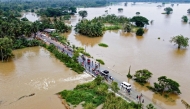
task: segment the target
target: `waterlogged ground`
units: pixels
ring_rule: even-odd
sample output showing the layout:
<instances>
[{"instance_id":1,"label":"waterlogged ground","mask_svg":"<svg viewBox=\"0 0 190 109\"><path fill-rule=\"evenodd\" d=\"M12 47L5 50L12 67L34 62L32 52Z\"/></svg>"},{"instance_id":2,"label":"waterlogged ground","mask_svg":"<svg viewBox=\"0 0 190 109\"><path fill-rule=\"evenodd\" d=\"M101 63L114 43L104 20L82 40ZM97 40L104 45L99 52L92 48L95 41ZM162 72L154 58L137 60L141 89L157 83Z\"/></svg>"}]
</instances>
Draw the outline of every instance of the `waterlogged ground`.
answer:
<instances>
[{"instance_id":1,"label":"waterlogged ground","mask_svg":"<svg viewBox=\"0 0 190 109\"><path fill-rule=\"evenodd\" d=\"M189 34L190 25L181 21L181 17L186 14L190 18L190 14L187 14L187 9L190 9L189 4L174 4L173 8L174 12L170 15L160 14L164 12L164 7L170 7L172 4L167 4L163 7L160 8L156 7L162 3L136 3L136 5L132 5L130 3L126 6L122 3L118 5L96 8L81 8L77 11L83 10L87 10L88 14L87 19L91 19L97 16L105 15L105 10L108 10L108 14L124 15L125 16L130 17L134 16L137 11L141 13L140 15L146 17L150 20L154 20L152 25L147 26L148 29L145 34L141 37L136 37L136 35L132 33L125 33L120 30L116 31L106 31L103 37L94 38L90 38L77 34L73 31L70 33L65 34L71 42L73 44L86 48L86 51L90 53L95 59L99 58L105 61L107 67L111 70L115 71L114 76L118 78L122 81L128 81L126 77L127 72L130 65L131 65L131 73L134 74L136 70L143 69L147 69L153 73L153 77L149 80L152 86L154 81L155 83L158 77L165 75L167 77L177 81L182 86L180 87L182 94L179 96L173 96L168 99L163 98L158 95L153 93L146 88L139 85L133 81L129 81L136 89L140 91L147 96L153 101L159 104L168 109L176 109L185 108L181 101L183 99L190 103L190 96L186 96L190 94L190 88L188 84L190 83L189 75L190 67L189 68L190 60L190 52L189 47L185 49L178 50L176 46L169 42L170 38L173 36L180 35L180 34L190 38L190 32ZM81 17L75 14L70 21L70 25L75 25ZM98 46L99 43L104 43L108 44L108 48ZM118 12L117 8L123 8L123 12ZM157 38L160 37L160 40Z\"/></svg>"},{"instance_id":2,"label":"waterlogged ground","mask_svg":"<svg viewBox=\"0 0 190 109\"><path fill-rule=\"evenodd\" d=\"M72 31L69 33L65 34L71 42L71 43L85 48L86 46L86 51L90 53L95 58L99 58L105 61L107 67L111 70L116 71L113 75L122 81L127 81L131 83L133 87L140 91L147 96L153 101L163 106L168 109L178 109L185 108L181 101L183 99L188 102L190 102L190 98L189 93L190 87L189 85L190 81L189 76L190 66L189 68L190 60L190 52L189 48L185 49L177 50L177 46L175 46L169 42L170 38L173 36L180 35L180 34L190 38L190 32L189 34L190 24L181 22L181 17L186 14L190 18L190 14L187 14L187 9L190 9L189 4L185 4L179 3L179 6L175 3L173 8L174 12L170 15L160 14L164 12L164 7L171 7L171 4L167 4L163 7L158 8L157 6L162 4L160 3L136 3L136 5L132 5L130 2L126 7L123 2L122 4L110 6L95 8L81 8L77 11L83 10L87 10L88 14L87 19L92 19L97 16L105 15L105 10L108 10L108 14L124 15L125 16L130 17L134 16L137 11L143 16L148 18L150 20L154 20L152 25L147 26L148 29L145 34L141 37L136 37L136 35L132 33L123 33L121 30L117 31L106 31L103 37L93 38L89 38L85 36L79 35ZM52 79L55 75L53 74L44 78L44 74L41 75L41 79L31 79L27 82L28 86L32 87L36 87L31 80L40 81L50 81L50 85L47 86L52 86L58 83L64 86L57 88L51 88L55 91L53 93L63 89L71 89L81 80L77 80L75 84L71 85L72 82L68 82L67 79L64 81L69 83L67 84L63 84L58 80L63 80L66 78L72 77L74 75L78 75L63 66L62 63L56 61L56 68L54 65L44 66L43 63L47 64L46 60L41 55L39 63L34 62L29 64L29 65L23 62L21 64L17 59L16 63L0 64L0 73L3 67L6 74L0 74L0 81L8 81L9 84L6 85L8 90L12 90L11 86L15 86L16 82L11 79L4 80L3 78L10 78L5 75L11 75L15 78L19 73L20 77L25 77L23 72L29 71L28 66L38 68L34 66L38 65L42 66L36 70L40 71L43 70L55 72L53 71L59 69L58 66L61 66L60 72L70 72L65 74L69 77L63 77L66 75L63 73L59 73L63 75L58 75L57 80L58 82L54 83ZM166 99L155 94L150 91L146 88L141 86L133 81L129 81L126 77L127 72L130 65L131 65L131 73L134 74L136 70L143 69L148 69L153 73L153 77L149 80L152 85L156 80L157 82L157 78L164 75L172 79L177 81L182 86L180 87L182 94L179 96L172 96L172 98ZM78 15L74 15L69 22L70 25L75 26L79 19L82 19ZM18 65L24 66L21 71L17 70L18 73L13 73ZM98 45L100 42L108 44L108 48L99 47ZM44 91L38 91L44 94L44 99L49 100L46 96L51 94L45 94L45 89L42 88ZM12 92L16 99L23 95L23 94L16 95L17 91ZM37 78L41 73L33 72L28 73L31 74L35 73ZM9 99L10 93L5 91L4 92L9 93L3 97ZM118 12L117 8L124 8L123 12ZM35 19L26 15L29 20L33 21ZM4 87L6 86L1 84L4 82L0 82L0 85ZM55 101L51 104L59 103ZM30 92L25 94L29 94L34 92ZM13 99L8 102L14 101ZM55 63L55 59L54 59L53 63ZM27 71L23 71L24 68ZM14 81L11 84L10 81ZM43 84L38 86L44 86ZM49 64L52 63L50 60ZM160 40L157 38L160 37Z\"/></svg>"},{"instance_id":3,"label":"waterlogged ground","mask_svg":"<svg viewBox=\"0 0 190 109\"><path fill-rule=\"evenodd\" d=\"M1 86L0 93L0 109L64 109L64 105L62 105L61 100L55 95L56 93L65 89L69 90L74 88L77 84L83 83L92 80L92 77L87 74L78 74L69 69L53 56L45 49L40 47L32 47L14 51L15 58L10 62L4 63L0 63L0 88ZM30 96L28 95L35 93L34 94L36 95Z\"/></svg>"}]
</instances>

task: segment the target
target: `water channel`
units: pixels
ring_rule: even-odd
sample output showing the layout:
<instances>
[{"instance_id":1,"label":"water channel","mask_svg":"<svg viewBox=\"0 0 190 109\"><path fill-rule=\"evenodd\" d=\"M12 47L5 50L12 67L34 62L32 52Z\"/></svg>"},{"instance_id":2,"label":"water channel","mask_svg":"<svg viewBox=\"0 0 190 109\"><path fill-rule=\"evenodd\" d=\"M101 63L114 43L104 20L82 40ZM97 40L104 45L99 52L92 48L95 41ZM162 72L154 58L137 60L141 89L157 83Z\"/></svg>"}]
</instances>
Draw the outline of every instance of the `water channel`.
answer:
<instances>
[{"instance_id":1,"label":"water channel","mask_svg":"<svg viewBox=\"0 0 190 109\"><path fill-rule=\"evenodd\" d=\"M176 46L169 42L170 38L180 34L190 38L190 25L181 21L181 16L186 15L190 18L190 15L188 15L186 10L190 8L190 4L179 4L178 7L175 3L173 8L174 12L170 15L161 14L163 11L164 7L156 7L162 3L135 3L137 4L132 6L130 2L126 7L123 3L111 6L95 8L79 8L78 10L87 10L88 14L87 19L91 19L97 16L105 15L105 10L108 10L108 14L123 15L129 17L135 16L136 11L140 12L142 16L146 17L150 20L154 20L153 24L147 26L148 30L141 38L132 33L124 33L120 30L116 31L106 31L102 37L90 38L77 34L73 30L69 33L65 34L72 44L83 47L86 47L86 51L90 53L95 58L100 58L105 62L108 69L115 71L114 77L121 79L123 81L127 81L133 85L138 90L155 102L161 105L167 109L180 109L185 108L181 101L183 99L188 102L190 102L190 96L188 96L190 92L190 81L189 76L190 66L189 68L190 60L190 53L189 48L178 50ZM2 101L7 101L2 104L8 107L10 106L19 107L20 105L29 106L35 104L34 106L40 105L39 101L43 101L43 103L48 103L47 109L50 105L54 105L60 106L60 101L49 103L52 95L52 94L64 89L72 89L77 84L81 82L77 80L72 84L74 82L61 82L60 80L71 77L78 77L78 75L67 68L60 62L52 57L47 51L42 48L37 47L35 48L23 49L14 51L15 57L12 62L4 63L0 63L0 86L2 90L0 94L3 98ZM151 85L155 82L157 82L157 78L164 75L178 82L182 86L180 87L182 94L178 96L173 96L169 99L166 99L158 95L153 93L146 88L141 86L134 82L126 78L127 71L131 64L131 73L134 74L136 70L147 69L153 73L153 77L149 80ZM23 99L13 105L9 105L7 104L14 101L19 97L33 92L40 93L35 95L34 98L26 98L31 100ZM70 19L70 24L74 26L80 18L77 14ZM101 42L108 44L109 48L102 48L97 45ZM124 8L123 12L118 12L117 8ZM48 92L46 88L47 81L49 81ZM165 7L171 6L171 4L165 4ZM37 98L37 95L39 95L42 99ZM88 80L91 78L84 76ZM53 81L59 81L54 83ZM83 78L82 80L87 80Z\"/></svg>"}]
</instances>

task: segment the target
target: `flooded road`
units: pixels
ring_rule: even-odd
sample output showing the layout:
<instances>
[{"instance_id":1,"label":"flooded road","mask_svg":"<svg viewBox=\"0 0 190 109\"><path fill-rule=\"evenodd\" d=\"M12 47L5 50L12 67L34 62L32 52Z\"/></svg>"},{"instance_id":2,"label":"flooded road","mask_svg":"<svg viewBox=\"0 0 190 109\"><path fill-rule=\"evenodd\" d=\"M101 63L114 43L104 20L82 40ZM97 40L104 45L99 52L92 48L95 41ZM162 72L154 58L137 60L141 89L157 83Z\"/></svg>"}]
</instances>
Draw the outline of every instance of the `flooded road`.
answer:
<instances>
[{"instance_id":1,"label":"flooded road","mask_svg":"<svg viewBox=\"0 0 190 109\"><path fill-rule=\"evenodd\" d=\"M181 17L186 14L190 19L190 15L187 14L187 9L189 8L189 4L179 4L179 7L175 4L173 8L174 12L170 15L160 14L164 12L164 7L159 8L156 6L162 3L149 4L145 3L136 3L136 5L132 5L128 2L128 6L124 6L124 4L106 7L96 8L81 8L77 11L83 10L87 10L88 14L87 19L91 19L97 16L105 15L105 10L108 10L108 14L124 15L125 16L130 17L134 16L137 11L143 16L150 20L154 20L153 24L147 26L148 30L143 36L136 37L136 35L132 33L124 33L120 30L116 31L106 31L103 37L94 38L90 38L77 34L73 30L71 33L65 34L71 42L71 43L85 48L86 46L86 51L90 53L96 59L100 58L105 62L107 67L111 70L115 71L114 77L119 78L124 81L128 81L127 77L128 69L131 64L131 73L134 74L138 70L143 69L147 69L153 73L153 77L149 80L152 86L154 82L157 82L157 78L161 76L166 76L178 82L182 86L180 87L182 94L179 96L173 96L168 99L163 98L158 95L153 93L146 88L139 85L133 81L129 81L136 89L140 91L151 99L155 102L157 102L164 107L168 109L180 109L185 107L181 102L181 98L190 103L190 96L186 96L190 94L190 78L189 80L190 72L190 53L189 46L185 49L178 50L176 44L175 46L171 43L169 41L172 36L180 35L180 34L190 38L190 24L181 22ZM75 25L81 17L77 15L72 17L71 21L71 25ZM104 48L97 46L100 42L108 44L109 48ZM118 12L117 8L123 8L123 12ZM171 6L171 4L166 4L165 7ZM160 39L157 38L160 37Z\"/></svg>"},{"instance_id":2,"label":"flooded road","mask_svg":"<svg viewBox=\"0 0 190 109\"><path fill-rule=\"evenodd\" d=\"M160 14L164 12L164 7L156 7L162 3L154 3L150 4L146 3L136 3L136 5L132 5L129 2L127 7L123 4L105 7L93 8L81 8L77 10L87 10L88 14L87 19L91 19L95 17L105 14L105 10L108 10L108 14L123 15L129 17L135 16L137 11L141 13L139 14L151 20L154 20L153 24L147 26L148 30L142 37L136 37L136 35L132 33L124 33L120 30L116 31L106 31L103 37L91 38L77 34L73 30L69 33L65 34L72 44L86 48L86 51L90 53L96 59L100 58L104 61L109 70L115 71L116 72L112 75L124 81L130 82L137 90L141 91L144 95L149 97L153 101L161 105L167 109L182 109L186 107L181 102L181 98L190 103L190 96L188 96L190 92L190 78L189 80L190 72L190 48L178 50L176 44L175 46L171 43L169 41L172 36L180 35L180 34L190 38L190 25L181 21L181 16L186 15L190 18L190 15L187 14L187 9L189 9L190 4L179 4L178 7L175 3L173 8L174 12L170 15ZM33 109L53 109L52 107L59 109L63 107L60 100L54 94L61 90L74 88L76 84L93 79L85 74L79 75L65 67L61 62L53 57L49 52L42 48L35 47L24 49L14 51L15 57L12 62L4 63L0 63L0 85L1 89L0 92L0 108L5 109L24 109L30 107ZM126 77L130 64L131 66L131 74L134 74L136 70L147 69L153 73L153 77L149 80L151 85L155 82L157 82L157 78L161 76L166 76L178 82L182 86L180 87L182 94L179 96L173 96L168 99L163 98L134 82L127 79ZM70 21L70 25L75 25L81 17L74 15ZM100 42L108 44L109 48L104 48L97 46ZM35 93L33 97L28 97L17 100L22 96L31 94ZM124 8L123 12L118 12L118 8ZM166 4L165 7L171 6L171 4ZM28 18L31 21L38 18L32 18L32 20Z\"/></svg>"},{"instance_id":3,"label":"flooded road","mask_svg":"<svg viewBox=\"0 0 190 109\"><path fill-rule=\"evenodd\" d=\"M69 90L74 88L77 84L84 83L84 82L92 80L92 77L86 74L80 74L80 75L74 72L65 66L45 49L40 47L31 47L33 48L28 48L17 50L14 51L15 58L10 62L4 63L0 63L0 88L1 86L0 93L0 109L64 109L64 105L62 105L61 101L55 94L60 91L67 89ZM32 96L27 96L34 93L36 95Z\"/></svg>"}]
</instances>

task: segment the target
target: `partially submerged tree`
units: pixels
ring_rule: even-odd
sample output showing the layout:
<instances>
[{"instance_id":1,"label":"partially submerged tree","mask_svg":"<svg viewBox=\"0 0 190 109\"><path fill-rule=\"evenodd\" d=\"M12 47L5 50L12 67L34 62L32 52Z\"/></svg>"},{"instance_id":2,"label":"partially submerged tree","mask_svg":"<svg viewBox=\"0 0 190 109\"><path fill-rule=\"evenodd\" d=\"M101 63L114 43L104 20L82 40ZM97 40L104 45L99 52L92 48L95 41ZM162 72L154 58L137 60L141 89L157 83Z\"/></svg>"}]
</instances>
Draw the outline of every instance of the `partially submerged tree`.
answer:
<instances>
[{"instance_id":1,"label":"partially submerged tree","mask_svg":"<svg viewBox=\"0 0 190 109\"><path fill-rule=\"evenodd\" d=\"M138 36L142 36L144 34L144 30L141 28L139 28L136 32L137 37Z\"/></svg>"},{"instance_id":2,"label":"partially submerged tree","mask_svg":"<svg viewBox=\"0 0 190 109\"><path fill-rule=\"evenodd\" d=\"M183 16L182 18L183 22L188 22L188 17L187 16Z\"/></svg>"},{"instance_id":3,"label":"partially submerged tree","mask_svg":"<svg viewBox=\"0 0 190 109\"><path fill-rule=\"evenodd\" d=\"M77 12L79 13L79 16L81 16L83 20L84 17L87 17L88 14L86 10L81 11Z\"/></svg>"},{"instance_id":4,"label":"partially submerged tree","mask_svg":"<svg viewBox=\"0 0 190 109\"><path fill-rule=\"evenodd\" d=\"M170 42L173 42L178 45L178 49L182 48L180 47L186 47L190 45L188 44L189 38L187 37L182 36L184 35L177 35L179 36L175 36L171 38Z\"/></svg>"},{"instance_id":5,"label":"partially submerged tree","mask_svg":"<svg viewBox=\"0 0 190 109\"><path fill-rule=\"evenodd\" d=\"M130 24L126 23L125 22L123 29L124 27L124 32L127 32L125 31L130 32L131 32L132 27L131 26Z\"/></svg>"},{"instance_id":6,"label":"partially submerged tree","mask_svg":"<svg viewBox=\"0 0 190 109\"><path fill-rule=\"evenodd\" d=\"M181 94L181 92L179 88L180 87L179 83L178 83L175 81L166 77L167 76L162 76L158 78L158 83L154 83L154 89L155 91L161 93L162 95L165 91L165 93L170 93L168 94L172 93Z\"/></svg>"},{"instance_id":7,"label":"partially submerged tree","mask_svg":"<svg viewBox=\"0 0 190 109\"><path fill-rule=\"evenodd\" d=\"M152 73L146 69L142 69L144 70L140 70L136 71L135 76L134 74L135 80L135 81L139 82L141 84L147 83L148 79L150 79L152 75Z\"/></svg>"},{"instance_id":8,"label":"partially submerged tree","mask_svg":"<svg viewBox=\"0 0 190 109\"><path fill-rule=\"evenodd\" d=\"M173 10L171 7L168 7L164 8L164 11L167 13L165 14L170 14Z\"/></svg>"},{"instance_id":9,"label":"partially submerged tree","mask_svg":"<svg viewBox=\"0 0 190 109\"><path fill-rule=\"evenodd\" d=\"M134 16L131 20L131 22L135 22L136 26L139 27L144 27L145 23L147 25L149 25L149 20L146 18L142 16Z\"/></svg>"}]
</instances>

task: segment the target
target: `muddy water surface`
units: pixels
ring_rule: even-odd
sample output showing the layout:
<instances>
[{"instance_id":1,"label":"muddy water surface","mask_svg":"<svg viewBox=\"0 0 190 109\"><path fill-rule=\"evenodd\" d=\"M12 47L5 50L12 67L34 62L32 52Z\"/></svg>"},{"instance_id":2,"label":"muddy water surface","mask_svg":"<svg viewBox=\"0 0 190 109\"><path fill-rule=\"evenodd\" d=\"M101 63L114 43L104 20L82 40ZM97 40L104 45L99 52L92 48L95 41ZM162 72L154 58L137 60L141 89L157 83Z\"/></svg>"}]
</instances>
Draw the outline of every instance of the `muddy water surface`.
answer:
<instances>
[{"instance_id":1,"label":"muddy water surface","mask_svg":"<svg viewBox=\"0 0 190 109\"><path fill-rule=\"evenodd\" d=\"M59 98L55 95L56 93L65 89L69 89L67 90L73 89L76 85L87 81L92 80L92 79L89 75L85 74L78 74L69 69L53 56L45 49L40 47L31 47L33 48L28 48L24 49L16 50L13 52L15 56L15 57L12 61L4 63L0 63L0 88L1 86L0 93L0 109L64 109L64 107L61 102ZM31 94L34 93L36 94L33 96L27 97Z\"/></svg>"},{"instance_id":2,"label":"muddy water surface","mask_svg":"<svg viewBox=\"0 0 190 109\"><path fill-rule=\"evenodd\" d=\"M162 3L154 3L150 4L144 3L136 3L136 5L131 5L129 2L127 7L123 4L111 6L96 8L81 8L77 11L83 10L87 10L88 14L87 19L91 19L97 16L105 15L105 10L108 10L108 14L124 15L125 16L130 17L134 16L137 11L141 13L140 15L147 17L150 20L154 20L153 24L147 26L148 30L146 32L143 37L139 36L138 37L132 33L123 33L121 30L117 31L106 31L103 37L94 38L90 38L77 34L73 31L67 34L66 35L72 44L86 48L86 51L90 53L94 58L98 58L103 59L109 69L115 71L114 76L118 78L122 81L128 81L126 77L127 72L130 65L131 65L131 73L134 74L136 70L143 69L147 69L153 73L153 77L149 80L152 86L154 81L155 83L158 77L165 75L167 77L177 81L182 86L180 87L182 94L179 96L172 96L172 98L166 99L158 95L154 94L146 88L143 87L132 81L129 81L135 88L140 91L151 99L152 101L157 102L164 107L168 109L180 109L185 108L181 101L183 99L190 103L190 96L186 96L190 94L190 78L189 80L190 74L190 52L189 47L185 49L178 50L176 46L169 42L170 38L173 36L180 35L180 34L190 38L190 24L181 22L181 17L186 14L190 19L190 15L187 14L187 9L189 8L189 4L179 4L179 7L175 4L173 8L174 12L170 15L160 14L164 11L164 7L159 8L156 6ZM81 17L77 15L71 18L71 25L75 25ZM108 44L110 46L107 48L102 48L97 45L101 42ZM123 12L118 12L117 8L123 7ZM171 4L166 4L165 7L171 6ZM160 40L157 38L160 37Z\"/></svg>"}]
</instances>

